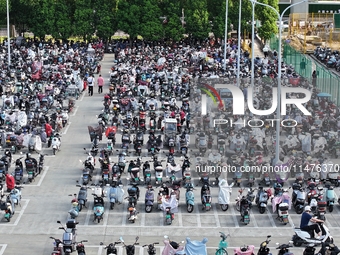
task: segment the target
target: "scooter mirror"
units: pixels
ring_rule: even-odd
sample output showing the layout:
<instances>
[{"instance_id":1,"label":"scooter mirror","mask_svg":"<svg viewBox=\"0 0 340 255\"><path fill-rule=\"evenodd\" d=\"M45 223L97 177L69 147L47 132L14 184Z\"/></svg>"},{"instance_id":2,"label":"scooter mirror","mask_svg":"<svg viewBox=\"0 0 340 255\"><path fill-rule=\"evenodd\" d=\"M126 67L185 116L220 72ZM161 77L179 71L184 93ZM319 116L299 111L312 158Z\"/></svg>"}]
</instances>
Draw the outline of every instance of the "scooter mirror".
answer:
<instances>
[{"instance_id":1,"label":"scooter mirror","mask_svg":"<svg viewBox=\"0 0 340 255\"><path fill-rule=\"evenodd\" d=\"M80 242L88 242L88 240L83 240Z\"/></svg>"},{"instance_id":2,"label":"scooter mirror","mask_svg":"<svg viewBox=\"0 0 340 255\"><path fill-rule=\"evenodd\" d=\"M80 187L82 186L78 184L75 186Z\"/></svg>"},{"instance_id":3,"label":"scooter mirror","mask_svg":"<svg viewBox=\"0 0 340 255\"><path fill-rule=\"evenodd\" d=\"M270 238L271 236L272 235L268 235L267 238Z\"/></svg>"},{"instance_id":4,"label":"scooter mirror","mask_svg":"<svg viewBox=\"0 0 340 255\"><path fill-rule=\"evenodd\" d=\"M104 243L102 242L100 242L100 245L104 245Z\"/></svg>"},{"instance_id":5,"label":"scooter mirror","mask_svg":"<svg viewBox=\"0 0 340 255\"><path fill-rule=\"evenodd\" d=\"M168 239L170 238L166 235L164 235L164 239Z\"/></svg>"},{"instance_id":6,"label":"scooter mirror","mask_svg":"<svg viewBox=\"0 0 340 255\"><path fill-rule=\"evenodd\" d=\"M182 245L184 242L185 241L181 241Z\"/></svg>"},{"instance_id":7,"label":"scooter mirror","mask_svg":"<svg viewBox=\"0 0 340 255\"><path fill-rule=\"evenodd\" d=\"M139 236L137 236L136 239L136 241L139 240Z\"/></svg>"},{"instance_id":8,"label":"scooter mirror","mask_svg":"<svg viewBox=\"0 0 340 255\"><path fill-rule=\"evenodd\" d=\"M82 163L83 163L83 161L79 159L79 162Z\"/></svg>"},{"instance_id":9,"label":"scooter mirror","mask_svg":"<svg viewBox=\"0 0 340 255\"><path fill-rule=\"evenodd\" d=\"M59 222L58 220L57 223L61 224L60 220Z\"/></svg>"},{"instance_id":10,"label":"scooter mirror","mask_svg":"<svg viewBox=\"0 0 340 255\"><path fill-rule=\"evenodd\" d=\"M119 240L124 243L124 241L122 237L120 237Z\"/></svg>"},{"instance_id":11,"label":"scooter mirror","mask_svg":"<svg viewBox=\"0 0 340 255\"><path fill-rule=\"evenodd\" d=\"M280 243L276 243L277 247Z\"/></svg>"}]
</instances>

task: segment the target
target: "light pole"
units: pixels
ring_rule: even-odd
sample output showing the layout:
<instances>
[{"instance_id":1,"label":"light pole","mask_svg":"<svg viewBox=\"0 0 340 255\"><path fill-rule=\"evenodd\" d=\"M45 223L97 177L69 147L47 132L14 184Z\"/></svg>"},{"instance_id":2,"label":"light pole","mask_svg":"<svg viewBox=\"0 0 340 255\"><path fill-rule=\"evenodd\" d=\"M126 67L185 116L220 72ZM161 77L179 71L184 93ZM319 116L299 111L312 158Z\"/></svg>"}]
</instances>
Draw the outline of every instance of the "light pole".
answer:
<instances>
[{"instance_id":1,"label":"light pole","mask_svg":"<svg viewBox=\"0 0 340 255\"><path fill-rule=\"evenodd\" d=\"M8 67L9 69L11 64L10 47L10 27L9 23L10 25L9 18L9 0L6 0L7 16L7 42L8 58Z\"/></svg>"},{"instance_id":2,"label":"light pole","mask_svg":"<svg viewBox=\"0 0 340 255\"><path fill-rule=\"evenodd\" d=\"M251 87L253 92L254 90L253 91L254 85L254 58L255 60L254 51L254 43L255 45L254 38L254 30L255 32L254 25L255 7L255 2L253 1L251 1L252 5L252 27L251 34L252 32L251 43Z\"/></svg>"},{"instance_id":3,"label":"light pole","mask_svg":"<svg viewBox=\"0 0 340 255\"><path fill-rule=\"evenodd\" d=\"M240 87L240 67L241 49L241 16L242 10L241 12L242 4L242 0L239 0L239 16L238 33L238 45L237 62L237 87Z\"/></svg>"},{"instance_id":4,"label":"light pole","mask_svg":"<svg viewBox=\"0 0 340 255\"><path fill-rule=\"evenodd\" d=\"M269 5L258 2L255 0L250 0L255 4L253 5L258 4L267 7L271 8L277 15L279 19L279 32L278 53L278 75L277 79L278 83L277 94L277 104L276 119L280 120L281 102L281 72L282 52L281 46L282 38L282 20L284 15L286 11L292 7L308 1L309 0L305 0L292 4L285 9L284 10L281 14L273 7ZM275 157L275 162L276 164L279 160L280 150L280 123L282 122L277 120L276 125L276 136ZM254 16L254 11L253 14ZM252 61L253 63L253 58Z\"/></svg>"},{"instance_id":5,"label":"light pole","mask_svg":"<svg viewBox=\"0 0 340 255\"><path fill-rule=\"evenodd\" d=\"M224 59L223 68L225 72L226 70L226 57L227 41L228 30L227 28L228 20L227 22L228 16L228 0L226 0L226 5L225 22L225 28L224 45Z\"/></svg>"}]
</instances>

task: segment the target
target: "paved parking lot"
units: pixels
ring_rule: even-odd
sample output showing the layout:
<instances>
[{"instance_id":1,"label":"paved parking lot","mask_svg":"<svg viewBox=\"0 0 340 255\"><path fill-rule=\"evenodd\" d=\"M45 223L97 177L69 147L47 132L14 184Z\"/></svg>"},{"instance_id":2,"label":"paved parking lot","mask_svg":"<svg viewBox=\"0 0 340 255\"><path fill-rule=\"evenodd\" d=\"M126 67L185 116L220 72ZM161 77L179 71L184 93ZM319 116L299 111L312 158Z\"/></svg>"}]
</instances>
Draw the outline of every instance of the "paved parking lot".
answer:
<instances>
[{"instance_id":1,"label":"paved parking lot","mask_svg":"<svg viewBox=\"0 0 340 255\"><path fill-rule=\"evenodd\" d=\"M235 208L235 200L238 188L233 188L230 207L227 212L222 211L217 203L218 187L211 188L213 202L211 211L205 212L201 210L200 193L201 185L197 185L195 192L195 210L191 213L187 213L185 203L185 189L181 189L181 195L179 213L175 213L175 219L172 225L164 226L164 214L154 206L154 210L148 214L144 212L144 203L145 189L142 185L140 197L137 207L140 212L138 220L133 224L128 222L127 202L115 206L114 210L110 210L107 202L105 210L104 219L100 224L93 222L93 198L90 191L88 191L88 208L84 208L77 219L79 223L77 227L78 241L85 239L89 241L85 245L87 254L105 254L103 247L99 246L99 242L110 243L123 236L127 244L131 244L137 234L140 238L140 246L136 246L136 254L146 254L146 248L141 248L141 245L156 242L160 243L157 247L158 255L163 248L162 242L164 235L169 235L171 239L179 241L189 237L193 240L200 240L204 237L208 238L208 254L214 254L219 241L219 231L231 234L229 241L230 247L227 251L231 252L233 248L245 244L258 246L268 234L272 235L271 246L274 250L276 242L287 243L293 235L292 224L299 225L301 216L290 210L289 224L283 225L277 220L271 209L271 205L269 201L267 213L259 215L258 209L254 206L251 212L250 224L246 226L241 223L239 213ZM77 181L80 177L82 166L78 159L84 160L86 156L82 148L89 147L90 141L87 129L88 125L96 126L97 121L96 116L102 109L102 94L98 95L95 90L94 96L90 98L86 95L81 97L77 102L77 106L71 115L69 124L63 131L61 151L55 156L51 156L51 150L46 148L43 153L47 153L44 172L32 183L23 185L21 208L16 206L16 212L10 222L0 221L0 254L13 255L23 254L23 247L28 254L50 254L53 248L53 243L49 237L62 238L62 230L58 229L57 219L63 222L67 220L72 198L70 194L78 193ZM336 204L334 211L326 215L327 219L326 223L338 244L340 240L340 206ZM111 62L103 61L102 66L103 72L111 67ZM128 187L125 173L123 177L124 191ZM99 183L98 169L94 178L94 183ZM193 179L196 185L198 181L197 173L193 172ZM302 254L302 250L295 248L291 250L297 254ZM124 254L122 246L118 245L118 254ZM228 176L223 173L222 178L228 178L230 184L232 176ZM144 149L143 156L143 161L149 159ZM106 137L100 143L100 147L105 147ZM118 156L114 154L111 158L115 162ZM126 157L127 161L135 158L132 153L132 157ZM118 148L121 136L117 136ZM164 157L166 153L162 151L160 155ZM337 187L335 193L340 194ZM157 195L158 188L154 188ZM14 159L20 156L15 154ZM245 186L245 181L241 186Z\"/></svg>"}]
</instances>

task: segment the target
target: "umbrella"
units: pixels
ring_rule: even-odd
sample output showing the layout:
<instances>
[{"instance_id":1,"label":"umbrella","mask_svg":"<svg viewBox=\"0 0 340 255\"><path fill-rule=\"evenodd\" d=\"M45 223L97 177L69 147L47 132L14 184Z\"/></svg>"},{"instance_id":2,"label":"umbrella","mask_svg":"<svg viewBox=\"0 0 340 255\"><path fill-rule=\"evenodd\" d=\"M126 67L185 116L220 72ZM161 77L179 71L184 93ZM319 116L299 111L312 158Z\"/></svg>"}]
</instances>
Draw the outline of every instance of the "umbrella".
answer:
<instances>
[{"instance_id":1,"label":"umbrella","mask_svg":"<svg viewBox=\"0 0 340 255\"><path fill-rule=\"evenodd\" d=\"M328 93L322 92L316 95L319 97L331 97L332 95Z\"/></svg>"}]
</instances>

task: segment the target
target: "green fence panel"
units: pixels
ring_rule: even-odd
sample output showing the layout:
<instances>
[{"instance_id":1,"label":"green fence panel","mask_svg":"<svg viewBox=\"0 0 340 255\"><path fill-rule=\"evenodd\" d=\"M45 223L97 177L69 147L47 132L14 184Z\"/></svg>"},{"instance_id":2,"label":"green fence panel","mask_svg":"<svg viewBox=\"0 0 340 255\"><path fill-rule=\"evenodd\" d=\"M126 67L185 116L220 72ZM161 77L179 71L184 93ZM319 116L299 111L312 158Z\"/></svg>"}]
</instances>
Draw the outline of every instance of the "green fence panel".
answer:
<instances>
[{"instance_id":1,"label":"green fence panel","mask_svg":"<svg viewBox=\"0 0 340 255\"><path fill-rule=\"evenodd\" d=\"M292 65L297 73L302 76L312 81L312 75L313 71L312 67L314 62L316 68L317 76L317 80L316 84L318 89L322 92L328 93L332 95L332 100L338 105L340 105L340 100L337 99L340 98L340 78L325 67L314 61L310 59L305 55L296 50L288 44L283 44L283 61L288 65Z\"/></svg>"}]
</instances>

